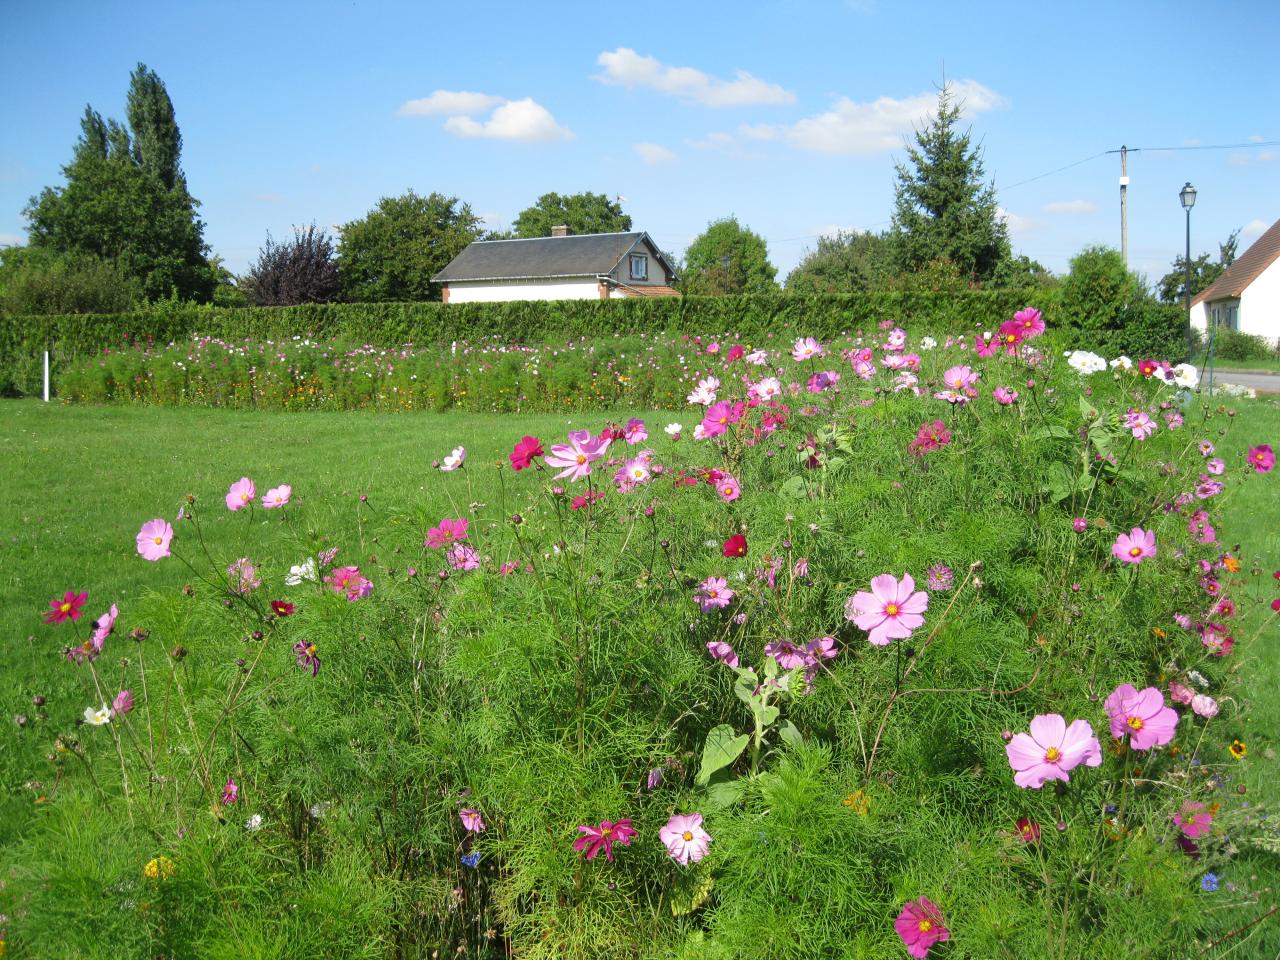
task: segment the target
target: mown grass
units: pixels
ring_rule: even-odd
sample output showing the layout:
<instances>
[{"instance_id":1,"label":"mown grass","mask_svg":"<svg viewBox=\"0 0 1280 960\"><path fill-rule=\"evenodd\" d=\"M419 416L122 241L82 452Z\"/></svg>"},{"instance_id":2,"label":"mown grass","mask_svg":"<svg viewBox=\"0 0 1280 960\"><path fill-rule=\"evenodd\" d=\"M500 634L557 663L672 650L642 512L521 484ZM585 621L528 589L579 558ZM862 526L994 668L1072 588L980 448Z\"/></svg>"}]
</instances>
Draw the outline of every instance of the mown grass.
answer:
<instances>
[{"instance_id":1,"label":"mown grass","mask_svg":"<svg viewBox=\"0 0 1280 960\"><path fill-rule=\"evenodd\" d=\"M424 515L454 514L456 507L432 473L432 463L460 443L469 449L470 500L491 502L498 494L495 469L490 480L484 465L503 459L520 432L559 437L566 427L566 417L540 416L237 413L223 410L69 407L24 401L0 405L0 453L5 463L0 515L4 574L0 581L0 673L7 681L0 689L5 718L36 713L31 697L41 694L61 718L79 713L81 701L66 702L76 685L38 619L50 596L65 589L89 589L88 615L95 616L114 601L124 607L149 589L174 590L174 572L139 560L132 543L141 519L176 512L183 492L200 492L210 510L221 506L207 499L243 473L256 477L261 487L289 481L304 499L310 491L324 492L308 515L308 525L348 543L357 540L365 557L382 547L360 535L361 516L413 502ZM1259 569L1255 623L1277 590L1270 572L1280 568L1280 504L1274 483L1249 483L1231 492L1221 530L1227 545L1242 541L1246 569ZM1280 660L1275 637L1264 637L1253 659L1240 661L1245 709L1238 729L1255 759L1273 758L1280 721ZM41 756L50 745L33 722L0 748L6 774L0 817L0 845L17 841L36 814L26 782L41 775ZM1275 444L1280 434L1280 403L1240 402L1233 437ZM1280 956L1280 918L1226 941L1209 956ZM1256 872L1270 900L1260 898L1256 916L1273 906L1280 877L1273 858L1246 851L1231 869ZM1280 800L1274 762L1250 763L1245 781L1249 801L1275 806ZM656 433L669 419L691 419L669 414L642 414ZM602 417L574 416L573 421L597 424Z\"/></svg>"}]
</instances>

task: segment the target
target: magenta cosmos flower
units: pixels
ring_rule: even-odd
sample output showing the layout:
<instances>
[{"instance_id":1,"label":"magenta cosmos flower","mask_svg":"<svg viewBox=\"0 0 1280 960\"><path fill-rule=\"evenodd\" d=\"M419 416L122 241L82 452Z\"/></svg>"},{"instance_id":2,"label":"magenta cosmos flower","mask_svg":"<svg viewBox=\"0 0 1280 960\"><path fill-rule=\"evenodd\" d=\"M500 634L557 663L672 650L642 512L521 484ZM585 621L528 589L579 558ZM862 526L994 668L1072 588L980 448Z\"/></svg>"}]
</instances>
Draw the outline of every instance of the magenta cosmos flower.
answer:
<instances>
[{"instance_id":1,"label":"magenta cosmos flower","mask_svg":"<svg viewBox=\"0 0 1280 960\"><path fill-rule=\"evenodd\" d=\"M1144 440L1156 431L1157 425L1145 411L1141 411L1130 408L1123 418L1123 425L1125 429L1130 431L1133 437L1138 440Z\"/></svg>"},{"instance_id":2,"label":"magenta cosmos flower","mask_svg":"<svg viewBox=\"0 0 1280 960\"><path fill-rule=\"evenodd\" d=\"M527 435L517 442L513 450L508 456L514 470L518 471L532 466L535 458L543 456L544 451L538 438Z\"/></svg>"},{"instance_id":3,"label":"magenta cosmos flower","mask_svg":"<svg viewBox=\"0 0 1280 960\"><path fill-rule=\"evenodd\" d=\"M1020 325L1022 333L1024 339L1030 339L1041 335L1045 330L1045 325L1040 310L1033 307L1028 307L1014 314L1013 320Z\"/></svg>"},{"instance_id":4,"label":"magenta cosmos flower","mask_svg":"<svg viewBox=\"0 0 1280 960\"><path fill-rule=\"evenodd\" d=\"M881 574L870 580L871 592L858 592L845 603L845 617L869 633L868 639L873 645L886 646L894 639L910 637L913 631L924 623L923 614L927 608L928 598L924 591L915 591L915 580L906 572L900 581L890 574Z\"/></svg>"},{"instance_id":5,"label":"magenta cosmos flower","mask_svg":"<svg viewBox=\"0 0 1280 960\"><path fill-rule=\"evenodd\" d=\"M131 712L135 704L134 696L130 690L125 689L118 692L113 700L111 710L113 716L122 716Z\"/></svg>"},{"instance_id":6,"label":"magenta cosmos flower","mask_svg":"<svg viewBox=\"0 0 1280 960\"><path fill-rule=\"evenodd\" d=\"M1175 734L1179 716L1173 708L1166 706L1163 695L1156 687L1149 687L1139 691L1129 684L1122 684L1116 688L1104 703L1110 722L1110 734L1118 740L1128 734L1130 747L1135 750L1146 750L1171 742Z\"/></svg>"},{"instance_id":7,"label":"magenta cosmos flower","mask_svg":"<svg viewBox=\"0 0 1280 960\"><path fill-rule=\"evenodd\" d=\"M448 546L454 542L467 539L468 534L469 522L468 518L443 518L438 527L430 528L424 545L432 549L437 549Z\"/></svg>"},{"instance_id":8,"label":"magenta cosmos flower","mask_svg":"<svg viewBox=\"0 0 1280 960\"><path fill-rule=\"evenodd\" d=\"M473 833L478 833L486 831L486 825L480 812L473 808L465 808L459 811L459 817L462 824L467 831Z\"/></svg>"},{"instance_id":9,"label":"magenta cosmos flower","mask_svg":"<svg viewBox=\"0 0 1280 960\"><path fill-rule=\"evenodd\" d=\"M591 464L602 457L610 444L611 439L595 437L587 429L568 433L569 445L552 445L550 454L545 457L545 461L548 466L562 469L553 479L567 478L576 481L591 475Z\"/></svg>"},{"instance_id":10,"label":"magenta cosmos flower","mask_svg":"<svg viewBox=\"0 0 1280 960\"><path fill-rule=\"evenodd\" d=\"M930 948L936 943L950 939L949 930L944 926L942 912L932 901L922 896L913 901L908 901L894 922L894 927L907 949L908 954L914 958L926 958Z\"/></svg>"},{"instance_id":11,"label":"magenta cosmos flower","mask_svg":"<svg viewBox=\"0 0 1280 960\"><path fill-rule=\"evenodd\" d=\"M734 596L734 591L729 588L725 578L712 576L706 579L695 592L694 597L704 613L713 609L727 607Z\"/></svg>"},{"instance_id":12,"label":"magenta cosmos flower","mask_svg":"<svg viewBox=\"0 0 1280 960\"><path fill-rule=\"evenodd\" d=\"M629 845L637 833L632 827L630 818L623 818L616 822L602 820L598 826L580 825L577 829L583 834L574 841L574 849L580 852L585 851L587 860L593 860L603 848L607 862L613 862L613 844Z\"/></svg>"},{"instance_id":13,"label":"magenta cosmos flower","mask_svg":"<svg viewBox=\"0 0 1280 960\"><path fill-rule=\"evenodd\" d=\"M229 777L223 789L221 801L224 806L230 805L236 803L238 799L239 787L233 777Z\"/></svg>"},{"instance_id":14,"label":"magenta cosmos flower","mask_svg":"<svg viewBox=\"0 0 1280 960\"><path fill-rule=\"evenodd\" d=\"M300 640L294 644L293 651L296 657L296 665L302 669L310 669L313 676L317 676L321 666L321 660L315 643L305 640Z\"/></svg>"},{"instance_id":15,"label":"magenta cosmos flower","mask_svg":"<svg viewBox=\"0 0 1280 960\"><path fill-rule=\"evenodd\" d=\"M643 420L636 418L630 418L624 428L623 436L626 443L630 445L636 445L648 439L648 435L646 426Z\"/></svg>"},{"instance_id":16,"label":"magenta cosmos flower","mask_svg":"<svg viewBox=\"0 0 1280 960\"><path fill-rule=\"evenodd\" d=\"M1006 406L1014 404L1017 400L1019 395L1017 391L1000 386L995 389L992 395L994 400L998 403Z\"/></svg>"},{"instance_id":17,"label":"magenta cosmos flower","mask_svg":"<svg viewBox=\"0 0 1280 960\"><path fill-rule=\"evenodd\" d=\"M242 557L228 566L227 571L229 587L232 591L241 595L246 595L261 586L262 580L257 576L256 567L249 558Z\"/></svg>"},{"instance_id":18,"label":"magenta cosmos flower","mask_svg":"<svg viewBox=\"0 0 1280 960\"><path fill-rule=\"evenodd\" d=\"M93 644L99 649L114 630L118 614L118 606L113 603L108 611L99 617L95 622L92 637Z\"/></svg>"},{"instance_id":19,"label":"magenta cosmos flower","mask_svg":"<svg viewBox=\"0 0 1280 960\"><path fill-rule=\"evenodd\" d=\"M1275 467L1276 458L1271 446L1267 444L1262 444L1250 448L1247 459L1250 466L1254 468L1257 473L1268 473Z\"/></svg>"},{"instance_id":20,"label":"magenta cosmos flower","mask_svg":"<svg viewBox=\"0 0 1280 960\"><path fill-rule=\"evenodd\" d=\"M1193 801L1185 801L1178 812L1174 814L1171 819L1175 825L1184 836L1192 840L1197 839L1209 831L1213 821L1213 815L1208 812L1204 803Z\"/></svg>"},{"instance_id":21,"label":"magenta cosmos flower","mask_svg":"<svg viewBox=\"0 0 1280 960\"><path fill-rule=\"evenodd\" d=\"M358 566L344 566L333 570L323 579L335 593L344 594L350 603L368 597L373 591L373 584L361 574Z\"/></svg>"},{"instance_id":22,"label":"magenta cosmos flower","mask_svg":"<svg viewBox=\"0 0 1280 960\"><path fill-rule=\"evenodd\" d=\"M170 524L162 518L155 518L144 523L136 537L137 552L145 559L149 561L157 561L171 555L170 545L174 532Z\"/></svg>"},{"instance_id":23,"label":"magenta cosmos flower","mask_svg":"<svg viewBox=\"0 0 1280 960\"><path fill-rule=\"evenodd\" d=\"M256 489L253 481L247 477L243 477L230 486L225 498L226 506L233 512L238 511L251 504L256 495Z\"/></svg>"},{"instance_id":24,"label":"magenta cosmos flower","mask_svg":"<svg viewBox=\"0 0 1280 960\"><path fill-rule=\"evenodd\" d=\"M43 622L49 624L59 624L69 619L76 622L82 614L82 608L87 600L87 592L74 593L68 590L61 599L54 597L49 602L50 611L43 617Z\"/></svg>"},{"instance_id":25,"label":"magenta cosmos flower","mask_svg":"<svg viewBox=\"0 0 1280 960\"><path fill-rule=\"evenodd\" d=\"M1069 781L1069 772L1082 763L1091 767L1098 767L1102 761L1102 752L1098 741L1089 723L1084 720L1075 720L1068 726L1060 714L1048 714L1035 716L1029 724L1030 732L1016 734L1006 746L1006 751L1011 767L1015 771L1014 782L1018 787L1040 789L1047 780Z\"/></svg>"},{"instance_id":26,"label":"magenta cosmos flower","mask_svg":"<svg viewBox=\"0 0 1280 960\"><path fill-rule=\"evenodd\" d=\"M706 645L708 652L715 660L724 662L727 666L735 668L739 666L739 658L732 645L725 641L708 641Z\"/></svg>"},{"instance_id":27,"label":"magenta cosmos flower","mask_svg":"<svg viewBox=\"0 0 1280 960\"><path fill-rule=\"evenodd\" d=\"M673 815L664 827L659 830L659 837L666 848L669 856L682 865L698 862L706 856L713 838L702 828L703 818L702 814L696 812L686 815Z\"/></svg>"},{"instance_id":28,"label":"magenta cosmos flower","mask_svg":"<svg viewBox=\"0 0 1280 960\"><path fill-rule=\"evenodd\" d=\"M1157 555L1157 550L1154 532L1144 530L1138 527L1133 527L1129 534L1120 533L1112 547L1112 552L1115 557L1126 563L1138 564L1148 557L1153 557Z\"/></svg>"},{"instance_id":29,"label":"magenta cosmos flower","mask_svg":"<svg viewBox=\"0 0 1280 960\"><path fill-rule=\"evenodd\" d=\"M261 503L265 509L272 509L284 507L288 504L292 493L292 485L284 484L277 487L269 489L266 494L262 497Z\"/></svg>"},{"instance_id":30,"label":"magenta cosmos flower","mask_svg":"<svg viewBox=\"0 0 1280 960\"><path fill-rule=\"evenodd\" d=\"M720 478L716 483L716 489L718 494L725 503L732 502L740 498L741 494L741 489L739 481L735 478L726 474Z\"/></svg>"}]
</instances>

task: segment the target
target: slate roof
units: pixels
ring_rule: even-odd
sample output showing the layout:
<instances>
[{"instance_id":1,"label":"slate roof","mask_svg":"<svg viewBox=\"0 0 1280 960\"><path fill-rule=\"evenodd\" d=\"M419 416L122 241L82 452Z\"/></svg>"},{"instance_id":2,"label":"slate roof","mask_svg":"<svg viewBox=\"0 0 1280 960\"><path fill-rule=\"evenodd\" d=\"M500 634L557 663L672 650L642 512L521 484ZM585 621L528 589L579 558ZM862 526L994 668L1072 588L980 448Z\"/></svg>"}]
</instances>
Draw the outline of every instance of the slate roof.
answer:
<instances>
[{"instance_id":1,"label":"slate roof","mask_svg":"<svg viewBox=\"0 0 1280 960\"><path fill-rule=\"evenodd\" d=\"M671 275L676 273L646 232L589 234L516 240L474 241L432 278L433 282L564 277L594 277L610 273L627 254L643 240L647 241Z\"/></svg>"},{"instance_id":2,"label":"slate roof","mask_svg":"<svg viewBox=\"0 0 1280 960\"><path fill-rule=\"evenodd\" d=\"M1278 220L1229 266L1227 270L1211 285L1193 298L1192 304L1237 297L1265 270L1280 257L1280 220Z\"/></svg>"}]
</instances>

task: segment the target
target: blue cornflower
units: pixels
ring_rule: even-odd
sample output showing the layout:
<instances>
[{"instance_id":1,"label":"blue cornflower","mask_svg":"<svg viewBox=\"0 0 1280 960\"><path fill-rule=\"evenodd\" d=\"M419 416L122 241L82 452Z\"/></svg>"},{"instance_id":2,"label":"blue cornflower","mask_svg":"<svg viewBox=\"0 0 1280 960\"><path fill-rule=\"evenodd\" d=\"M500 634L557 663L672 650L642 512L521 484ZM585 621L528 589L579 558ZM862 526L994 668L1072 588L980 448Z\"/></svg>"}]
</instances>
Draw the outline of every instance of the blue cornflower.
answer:
<instances>
[{"instance_id":1,"label":"blue cornflower","mask_svg":"<svg viewBox=\"0 0 1280 960\"><path fill-rule=\"evenodd\" d=\"M481 853L478 851L473 851L469 853L461 855L460 860L462 864L473 869L477 867L481 859Z\"/></svg>"},{"instance_id":2,"label":"blue cornflower","mask_svg":"<svg viewBox=\"0 0 1280 960\"><path fill-rule=\"evenodd\" d=\"M1206 873L1202 878L1200 884L1201 888L1206 892L1216 892L1219 887L1219 879L1217 875L1213 873Z\"/></svg>"}]
</instances>

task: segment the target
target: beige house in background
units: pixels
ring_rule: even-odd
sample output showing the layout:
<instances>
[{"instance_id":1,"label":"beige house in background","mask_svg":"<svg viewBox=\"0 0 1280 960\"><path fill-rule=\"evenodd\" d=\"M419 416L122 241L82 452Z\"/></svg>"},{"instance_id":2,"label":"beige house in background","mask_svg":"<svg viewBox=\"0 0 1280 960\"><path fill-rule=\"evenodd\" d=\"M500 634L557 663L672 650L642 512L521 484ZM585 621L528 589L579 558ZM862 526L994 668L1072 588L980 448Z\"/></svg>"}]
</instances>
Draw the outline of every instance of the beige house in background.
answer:
<instances>
[{"instance_id":1,"label":"beige house in background","mask_svg":"<svg viewBox=\"0 0 1280 960\"><path fill-rule=\"evenodd\" d=\"M1193 299L1191 309L1191 326L1204 332L1210 322L1216 322L1219 327L1264 337L1274 345L1280 340L1280 220L1277 220L1269 229L1229 266L1217 280Z\"/></svg>"},{"instance_id":2,"label":"beige house in background","mask_svg":"<svg viewBox=\"0 0 1280 960\"><path fill-rule=\"evenodd\" d=\"M443 303L489 302L524 300L603 299L633 297L680 296L672 285L678 279L674 267L646 232L571 235L566 227L555 227L551 237L528 239L472 242L431 280L442 285Z\"/></svg>"}]
</instances>

